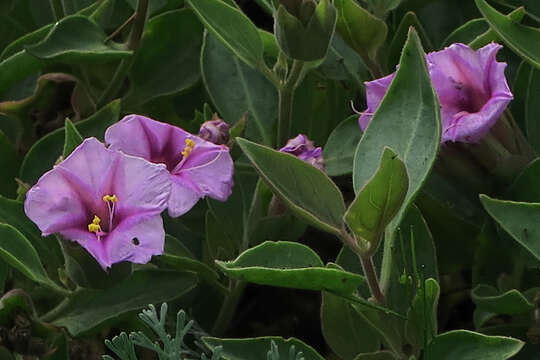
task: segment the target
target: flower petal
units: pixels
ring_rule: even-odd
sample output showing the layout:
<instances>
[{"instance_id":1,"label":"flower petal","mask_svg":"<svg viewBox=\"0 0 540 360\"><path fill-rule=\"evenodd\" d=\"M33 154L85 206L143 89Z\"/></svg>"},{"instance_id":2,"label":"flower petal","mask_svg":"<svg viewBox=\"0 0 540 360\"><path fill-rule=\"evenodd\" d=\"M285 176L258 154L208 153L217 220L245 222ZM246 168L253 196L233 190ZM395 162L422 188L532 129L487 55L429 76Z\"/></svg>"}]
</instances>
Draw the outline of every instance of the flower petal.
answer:
<instances>
[{"instance_id":1,"label":"flower petal","mask_svg":"<svg viewBox=\"0 0 540 360\"><path fill-rule=\"evenodd\" d=\"M379 105L387 91L392 81L395 76L395 72L391 74L386 76L369 82L365 82L366 88L366 93L367 109L360 115L359 119L359 123L362 131L365 131L373 115L377 109Z\"/></svg>"},{"instance_id":2,"label":"flower petal","mask_svg":"<svg viewBox=\"0 0 540 360\"><path fill-rule=\"evenodd\" d=\"M181 153L185 146L185 139L193 135L179 128L139 115L128 115L117 123L108 128L105 134L105 141L109 144L111 149L120 150L125 153L134 156L141 157L149 161L156 163L164 163L170 171L183 159Z\"/></svg>"},{"instance_id":3,"label":"flower petal","mask_svg":"<svg viewBox=\"0 0 540 360\"><path fill-rule=\"evenodd\" d=\"M189 180L179 176L171 176L171 194L168 203L168 212L171 217L177 217L182 215L189 211L198 201L202 196L199 192L195 191L196 187L188 181Z\"/></svg>"},{"instance_id":4,"label":"flower petal","mask_svg":"<svg viewBox=\"0 0 540 360\"><path fill-rule=\"evenodd\" d=\"M230 196L234 182L233 179L234 165L229 153L228 147L222 146L217 146L202 140L200 144L196 144L192 154L172 172L172 176L176 178L181 178L183 183L186 184L201 197L207 196L219 200L224 201Z\"/></svg>"},{"instance_id":5,"label":"flower petal","mask_svg":"<svg viewBox=\"0 0 540 360\"><path fill-rule=\"evenodd\" d=\"M109 265L119 262L126 261L143 264L149 262L153 255L159 255L163 253L165 237L162 218L159 214L153 215L146 215L142 214L129 217L124 219L111 233L107 235L104 241L105 250L109 261Z\"/></svg>"}]
</instances>

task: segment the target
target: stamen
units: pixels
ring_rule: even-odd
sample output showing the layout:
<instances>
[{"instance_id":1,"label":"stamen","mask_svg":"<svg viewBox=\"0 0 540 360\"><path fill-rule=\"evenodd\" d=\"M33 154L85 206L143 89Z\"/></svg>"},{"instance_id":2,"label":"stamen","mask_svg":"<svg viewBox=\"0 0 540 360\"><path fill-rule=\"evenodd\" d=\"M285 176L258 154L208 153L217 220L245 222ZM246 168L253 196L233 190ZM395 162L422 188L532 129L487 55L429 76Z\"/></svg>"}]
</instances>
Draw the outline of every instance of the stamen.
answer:
<instances>
[{"instance_id":1,"label":"stamen","mask_svg":"<svg viewBox=\"0 0 540 360\"><path fill-rule=\"evenodd\" d=\"M94 232L96 233L101 232L101 228L99 224L100 224L101 220L98 216L94 215L94 217L91 223L89 224L88 225L88 229L90 232Z\"/></svg>"},{"instance_id":2,"label":"stamen","mask_svg":"<svg viewBox=\"0 0 540 360\"><path fill-rule=\"evenodd\" d=\"M191 153L195 145L194 141L188 138L186 139L185 140L186 145L185 147L181 153L184 158L187 158Z\"/></svg>"},{"instance_id":3,"label":"stamen","mask_svg":"<svg viewBox=\"0 0 540 360\"><path fill-rule=\"evenodd\" d=\"M115 210L115 203L118 202L118 197L114 194L111 195L107 194L102 198L107 204L109 212L109 231L113 230L112 229L114 212Z\"/></svg>"}]
</instances>

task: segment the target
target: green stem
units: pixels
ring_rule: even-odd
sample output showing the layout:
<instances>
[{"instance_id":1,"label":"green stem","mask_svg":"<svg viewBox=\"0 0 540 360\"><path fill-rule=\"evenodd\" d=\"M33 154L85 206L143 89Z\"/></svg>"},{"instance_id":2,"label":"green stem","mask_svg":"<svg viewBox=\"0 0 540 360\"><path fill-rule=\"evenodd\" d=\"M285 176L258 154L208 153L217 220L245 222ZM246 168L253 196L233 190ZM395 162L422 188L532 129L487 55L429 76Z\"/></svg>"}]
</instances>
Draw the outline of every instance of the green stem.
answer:
<instances>
[{"instance_id":1,"label":"green stem","mask_svg":"<svg viewBox=\"0 0 540 360\"><path fill-rule=\"evenodd\" d=\"M98 109L106 104L115 97L121 87L129 69L133 61L133 55L128 59L123 59L120 63L110 83L98 100L97 105ZM136 50L140 44L140 42L144 29L148 7L149 0L139 0L137 6L134 22L127 43L128 50Z\"/></svg>"},{"instance_id":2,"label":"green stem","mask_svg":"<svg viewBox=\"0 0 540 360\"><path fill-rule=\"evenodd\" d=\"M381 305L385 305L385 298L382 292L380 287L372 257L370 256L364 256L358 255L361 262L364 274L366 278L371 294L376 301Z\"/></svg>"},{"instance_id":3,"label":"green stem","mask_svg":"<svg viewBox=\"0 0 540 360\"><path fill-rule=\"evenodd\" d=\"M291 69L290 73L286 81L278 89L278 134L276 146L279 147L286 143L290 135L290 131L293 108L295 90L303 79L304 61L294 60Z\"/></svg>"},{"instance_id":4,"label":"green stem","mask_svg":"<svg viewBox=\"0 0 540 360\"><path fill-rule=\"evenodd\" d=\"M219 337L225 333L229 326L234 316L239 302L247 284L246 282L242 281L232 281L231 284L232 289L230 293L226 295L215 323L212 330L212 335Z\"/></svg>"},{"instance_id":5,"label":"green stem","mask_svg":"<svg viewBox=\"0 0 540 360\"><path fill-rule=\"evenodd\" d=\"M65 298L55 307L40 317L40 320L44 322L49 322L53 320L71 303L70 298Z\"/></svg>"}]
</instances>

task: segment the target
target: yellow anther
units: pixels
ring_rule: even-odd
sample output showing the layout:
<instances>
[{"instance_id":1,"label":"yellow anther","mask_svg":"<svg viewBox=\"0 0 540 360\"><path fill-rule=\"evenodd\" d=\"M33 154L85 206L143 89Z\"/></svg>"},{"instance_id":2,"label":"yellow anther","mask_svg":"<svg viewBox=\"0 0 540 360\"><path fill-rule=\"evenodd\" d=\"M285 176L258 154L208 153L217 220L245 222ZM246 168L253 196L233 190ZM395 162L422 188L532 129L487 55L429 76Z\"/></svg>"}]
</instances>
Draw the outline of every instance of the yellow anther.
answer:
<instances>
[{"instance_id":1,"label":"yellow anther","mask_svg":"<svg viewBox=\"0 0 540 360\"><path fill-rule=\"evenodd\" d=\"M113 194L114 195L104 195L102 199L106 202L111 202L116 203L118 201L118 197L117 196Z\"/></svg>"},{"instance_id":2,"label":"yellow anther","mask_svg":"<svg viewBox=\"0 0 540 360\"><path fill-rule=\"evenodd\" d=\"M184 158L188 157L192 151L195 146L195 145L194 141L188 138L184 140L186 145L184 149L181 153Z\"/></svg>"},{"instance_id":3,"label":"yellow anther","mask_svg":"<svg viewBox=\"0 0 540 360\"><path fill-rule=\"evenodd\" d=\"M101 230L100 224L101 220L98 216L95 215L91 223L89 224L88 225L88 229L90 232L94 232L96 233Z\"/></svg>"}]
</instances>

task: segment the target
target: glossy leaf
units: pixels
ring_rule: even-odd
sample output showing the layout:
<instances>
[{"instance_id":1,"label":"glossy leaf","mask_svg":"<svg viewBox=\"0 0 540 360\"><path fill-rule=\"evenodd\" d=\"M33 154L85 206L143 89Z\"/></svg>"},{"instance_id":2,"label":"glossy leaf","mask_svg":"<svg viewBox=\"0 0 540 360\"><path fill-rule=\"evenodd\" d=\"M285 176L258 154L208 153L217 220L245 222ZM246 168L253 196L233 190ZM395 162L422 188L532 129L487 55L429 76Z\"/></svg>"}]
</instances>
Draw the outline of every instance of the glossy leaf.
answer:
<instances>
[{"instance_id":1,"label":"glossy leaf","mask_svg":"<svg viewBox=\"0 0 540 360\"><path fill-rule=\"evenodd\" d=\"M66 327L72 336L77 336L93 328L106 321L131 311L137 310L146 306L151 303L159 303L175 299L189 292L197 283L196 276L190 273L177 272L173 271L143 270L136 272L129 278L105 290L91 290L87 289L78 291L71 299L69 305L56 315L52 322L56 326Z\"/></svg>"},{"instance_id":2,"label":"glossy leaf","mask_svg":"<svg viewBox=\"0 0 540 360\"><path fill-rule=\"evenodd\" d=\"M62 155L65 158L78 146L83 142L83 137L75 127L71 120L66 118L65 123L64 132L65 134L64 147Z\"/></svg>"},{"instance_id":3,"label":"glossy leaf","mask_svg":"<svg viewBox=\"0 0 540 360\"><path fill-rule=\"evenodd\" d=\"M423 349L425 344L428 344L438 334L437 317L437 309L440 292L440 287L435 279L430 278L425 281L423 285L418 288L411 307L408 311L406 325L406 335L407 339L414 348L418 350Z\"/></svg>"},{"instance_id":4,"label":"glossy leaf","mask_svg":"<svg viewBox=\"0 0 540 360\"><path fill-rule=\"evenodd\" d=\"M275 242L267 241L242 253L238 258L230 262L215 261L221 270L230 277L259 284L313 290L326 290L340 294L350 294L361 284L365 281L361 276L338 269L325 267L318 255L305 245L291 242Z\"/></svg>"},{"instance_id":5,"label":"glossy leaf","mask_svg":"<svg viewBox=\"0 0 540 360\"><path fill-rule=\"evenodd\" d=\"M59 288L48 276L35 249L27 238L19 231L10 225L4 224L0 224L0 257L7 263L22 273L31 280L50 287Z\"/></svg>"},{"instance_id":6,"label":"glossy leaf","mask_svg":"<svg viewBox=\"0 0 540 360\"><path fill-rule=\"evenodd\" d=\"M238 137L237 142L260 175L278 197L284 201L294 212L312 224L326 231L337 234L342 230L342 218L345 212L345 207L342 195L336 185L321 171L289 154L282 153Z\"/></svg>"},{"instance_id":7,"label":"glossy leaf","mask_svg":"<svg viewBox=\"0 0 540 360\"><path fill-rule=\"evenodd\" d=\"M336 0L335 4L338 10L339 14L337 22L337 30L346 42L348 44L360 54L374 59L378 50L385 41L388 29L386 25L383 21L372 15L368 11L364 9L354 0Z\"/></svg>"},{"instance_id":8,"label":"glossy leaf","mask_svg":"<svg viewBox=\"0 0 540 360\"><path fill-rule=\"evenodd\" d=\"M261 74L238 60L231 51L224 46L214 35L206 34L201 56L201 65L203 80L206 88L221 117L229 124L234 124L242 118L244 113L248 112L246 135L249 138L268 145L272 145L274 124L277 118L277 108L278 100L276 88Z\"/></svg>"},{"instance_id":9,"label":"glossy leaf","mask_svg":"<svg viewBox=\"0 0 540 360\"><path fill-rule=\"evenodd\" d=\"M259 360L265 358L271 346L272 341L277 345L280 357L280 359L289 359L289 353L291 346L295 347L296 352L302 352L305 360L324 360L324 358L316 352L313 348L299 340L294 338L285 339L281 337L271 337L267 337L240 339L222 339L210 337L203 337L203 342L212 350L220 346L222 347L221 354L224 360L235 360L239 359L246 360Z\"/></svg>"},{"instance_id":10,"label":"glossy leaf","mask_svg":"<svg viewBox=\"0 0 540 360\"><path fill-rule=\"evenodd\" d=\"M101 28L86 17L78 15L74 15L65 18L58 22L44 39L38 43L33 45L27 46L26 49L30 54L40 59L47 60L53 60L58 62L71 63L107 62L129 57L132 52L125 50L121 50L105 45L106 35Z\"/></svg>"},{"instance_id":11,"label":"glossy leaf","mask_svg":"<svg viewBox=\"0 0 540 360\"><path fill-rule=\"evenodd\" d=\"M341 122L333 131L328 138L326 144L323 148L323 156L325 163L325 171L330 176L337 176L351 173L353 164L355 150L362 136L362 132L358 124L358 115L353 115Z\"/></svg>"},{"instance_id":12,"label":"glossy leaf","mask_svg":"<svg viewBox=\"0 0 540 360\"><path fill-rule=\"evenodd\" d=\"M500 226L505 230L519 243L523 246L533 255L540 260L540 203L530 203L509 201L494 199L484 195L480 195L480 199L484 207L491 217L495 219Z\"/></svg>"},{"instance_id":13,"label":"glossy leaf","mask_svg":"<svg viewBox=\"0 0 540 360\"><path fill-rule=\"evenodd\" d=\"M392 220L401 207L405 198L408 187L408 180L407 171L404 164L390 148L385 147L380 164L374 175L364 187L357 192L357 195L345 214L344 218L353 233L359 241L367 241L370 250L374 252L377 248L382 237L386 227Z\"/></svg>"},{"instance_id":14,"label":"glossy leaf","mask_svg":"<svg viewBox=\"0 0 540 360\"><path fill-rule=\"evenodd\" d=\"M534 305L527 300L524 295L517 290L510 290L504 293L500 293L497 289L489 285L479 284L472 290L471 295L473 302L484 310L497 314L504 314L511 315L530 312L534 309Z\"/></svg>"},{"instance_id":15,"label":"glossy leaf","mask_svg":"<svg viewBox=\"0 0 540 360\"><path fill-rule=\"evenodd\" d=\"M141 47L137 50L134 61L129 73L132 84L131 92L127 96L126 102L130 104L140 104L160 96L175 94L194 85L200 79L200 51L202 44L203 27L191 10L183 9L167 12L153 18L146 24Z\"/></svg>"},{"instance_id":16,"label":"glossy leaf","mask_svg":"<svg viewBox=\"0 0 540 360\"><path fill-rule=\"evenodd\" d=\"M371 326L365 318L349 303L344 299L329 293L323 292L321 308L321 314L322 332L327 343L334 352L343 360L354 360L357 354L376 351L380 348L380 339L378 334Z\"/></svg>"},{"instance_id":17,"label":"glossy leaf","mask_svg":"<svg viewBox=\"0 0 540 360\"><path fill-rule=\"evenodd\" d=\"M423 46L426 52L432 51L434 48L427 34L420 21L414 12L408 11L403 17L393 37L388 50L388 68L393 69L398 64L403 46L407 39L409 28L412 27L417 31Z\"/></svg>"},{"instance_id":18,"label":"glossy leaf","mask_svg":"<svg viewBox=\"0 0 540 360\"><path fill-rule=\"evenodd\" d=\"M535 28L520 24L499 13L484 0L475 0L476 5L491 27L504 42L509 47L525 60L535 67L540 68L540 30Z\"/></svg>"},{"instance_id":19,"label":"glossy leaf","mask_svg":"<svg viewBox=\"0 0 540 360\"><path fill-rule=\"evenodd\" d=\"M428 359L447 360L453 360L457 359L464 360L504 360L509 358L518 353L524 344L522 341L508 337L496 336L489 336L465 330L455 330L438 335L434 339L428 346L426 350Z\"/></svg>"},{"instance_id":20,"label":"glossy leaf","mask_svg":"<svg viewBox=\"0 0 540 360\"><path fill-rule=\"evenodd\" d=\"M492 42L500 42L500 38L494 30L490 28L485 32L481 34L469 43L470 47L476 50L482 47L487 45ZM506 17L513 22L518 23L522 20L525 15L525 11L523 8L519 8L506 15Z\"/></svg>"},{"instance_id":21,"label":"glossy leaf","mask_svg":"<svg viewBox=\"0 0 540 360\"><path fill-rule=\"evenodd\" d=\"M259 63L263 61L263 55L264 49L262 41L256 27L247 16L246 16L238 9L220 0L187 0L207 29L223 44L227 47L240 59L252 67L257 67Z\"/></svg>"},{"instance_id":22,"label":"glossy leaf","mask_svg":"<svg viewBox=\"0 0 540 360\"><path fill-rule=\"evenodd\" d=\"M374 174L384 148L387 146L393 149L405 164L409 178L409 188L402 209L398 214L392 224L391 230L395 228L400 221L404 211L408 207L427 178L436 157L440 141L441 129L439 106L437 97L432 87L419 38L415 31L411 30L403 51L399 68L394 79L359 143L355 155L353 175L354 192L358 193Z\"/></svg>"},{"instance_id":23,"label":"glossy leaf","mask_svg":"<svg viewBox=\"0 0 540 360\"><path fill-rule=\"evenodd\" d=\"M42 174L53 167L54 164L63 151L65 133L63 128L61 128L49 133L34 144L27 153L21 166L20 173L20 178L24 181L31 184L35 183ZM92 136L99 138L103 138L105 130L119 119L120 111L120 101L114 101L100 110L89 118L76 123L75 126L85 138Z\"/></svg>"}]
</instances>

